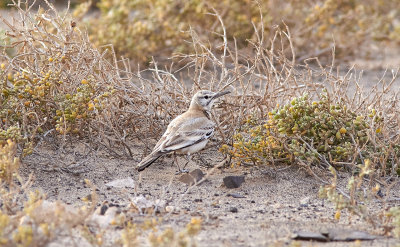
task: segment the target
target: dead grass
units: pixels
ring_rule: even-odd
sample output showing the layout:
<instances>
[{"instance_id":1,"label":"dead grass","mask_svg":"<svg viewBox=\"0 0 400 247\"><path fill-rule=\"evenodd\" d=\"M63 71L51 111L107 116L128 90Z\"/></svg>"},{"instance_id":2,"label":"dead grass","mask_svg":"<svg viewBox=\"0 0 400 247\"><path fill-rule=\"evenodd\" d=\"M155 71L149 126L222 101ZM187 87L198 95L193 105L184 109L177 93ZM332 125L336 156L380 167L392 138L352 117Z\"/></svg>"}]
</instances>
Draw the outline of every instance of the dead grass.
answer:
<instances>
[{"instance_id":1,"label":"dead grass","mask_svg":"<svg viewBox=\"0 0 400 247\"><path fill-rule=\"evenodd\" d=\"M260 122L266 121L270 111L306 93L317 100L323 88L332 103L344 103L357 114L364 115L375 109L383 119L380 135L370 134L369 139L380 145L394 145L399 143L399 92L396 86L399 71L390 71L369 90L365 90L360 82L361 74L353 68L344 73L336 68L334 46L332 50L332 62L330 66L322 66L317 57L298 64L293 38L287 26L275 29L272 37L265 35L262 17L259 25L254 24L254 40L250 42L252 53L241 53L235 42L229 43L223 19L216 9L212 14L222 31L215 34L221 38L216 44L204 43L195 30L190 30L192 53L173 56L170 66L160 67L155 60L148 69L132 68L129 60L116 57L112 46L105 46L99 50L93 47L85 32L76 27L69 13L61 14L50 5L47 11L40 9L38 13L32 13L29 6L24 9L15 2L20 15L19 20L2 20L10 29L6 32L11 42L3 46L4 50L13 49L16 53L12 56L3 51L0 58L5 63L0 75L2 79L0 99L4 102L11 97L9 110L2 115L1 129L5 131L11 127L18 127L25 142L35 144L49 137L62 148L66 140L76 138L91 145L104 147L116 156L133 156L128 142L132 140L143 142L148 148L143 155L150 150L153 139L157 139L168 123L177 115L186 109L193 94L199 89L230 90L233 94L216 107L213 117L217 124L216 145L224 144L233 145L233 135L242 131L242 127L250 117ZM381 185L388 189L392 188L392 183L383 181L381 176L397 181L396 169L398 165L396 160L391 170L384 169L367 178L379 180ZM48 72L49 76L44 83L43 94L37 94L34 98L27 87L34 88L35 80L44 81ZM328 176L329 181L323 180L311 165L299 163L326 184L334 183L334 179ZM376 182L354 187L354 191L375 187ZM340 191L332 197L348 194L333 184L332 191ZM362 199L348 195L348 199L356 203ZM29 119L23 116L30 114L35 116ZM392 218L387 218L393 229ZM361 182L366 177L360 177Z\"/></svg>"},{"instance_id":2,"label":"dead grass","mask_svg":"<svg viewBox=\"0 0 400 247\"><path fill-rule=\"evenodd\" d=\"M399 5L396 0L377 1L371 0L337 1L310 1L300 0L285 2L273 0L269 1L229 0L220 1L196 0L167 2L153 1L145 1L123 2L116 0L104 0L97 3L98 11L95 18L84 19L84 14L89 4L83 4L77 7L76 16L83 25L87 25L94 43L98 45L113 44L118 55L129 57L136 62L148 63L154 55L160 63L169 64L165 58L177 52L190 52L190 44L183 41L192 39L190 30L196 30L199 39L210 43L214 48L219 41L222 28L217 18L212 17L215 10L219 12L225 23L227 41L232 45L237 45L240 49L247 50L248 40L257 41L252 24L256 25L259 30L263 25L263 33L267 39L273 39L275 32L276 25L282 29L287 25L293 34L292 43L298 54L296 59L300 62L310 57L318 56L326 62L330 61L331 43L336 42L337 49L336 54L343 60L351 59L355 56L367 58L376 56L370 51L374 46L386 43L395 43L399 41L398 9ZM242 10L245 5L247 10Z\"/></svg>"}]
</instances>

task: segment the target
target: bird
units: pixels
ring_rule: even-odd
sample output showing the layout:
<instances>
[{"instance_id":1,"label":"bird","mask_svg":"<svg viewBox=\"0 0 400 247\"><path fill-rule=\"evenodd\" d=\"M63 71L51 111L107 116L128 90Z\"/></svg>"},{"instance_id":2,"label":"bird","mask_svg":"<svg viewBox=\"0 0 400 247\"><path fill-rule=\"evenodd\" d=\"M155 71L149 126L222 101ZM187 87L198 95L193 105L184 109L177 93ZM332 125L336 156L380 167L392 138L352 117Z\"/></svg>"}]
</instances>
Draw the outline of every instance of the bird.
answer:
<instances>
[{"instance_id":1,"label":"bird","mask_svg":"<svg viewBox=\"0 0 400 247\"><path fill-rule=\"evenodd\" d=\"M160 157L166 154L172 153L174 154L175 162L178 167L178 173L183 172L178 165L176 158L176 154L186 154L188 158L190 155L203 149L206 145L208 141L212 136L214 132L216 124L211 119L211 110L216 99L231 92L230 91L214 92L206 90L200 90L193 96L189 107L187 111L173 119L168 126L165 132L156 144L151 153L144 158L142 160L137 166L138 173L142 171L148 167Z\"/></svg>"}]
</instances>

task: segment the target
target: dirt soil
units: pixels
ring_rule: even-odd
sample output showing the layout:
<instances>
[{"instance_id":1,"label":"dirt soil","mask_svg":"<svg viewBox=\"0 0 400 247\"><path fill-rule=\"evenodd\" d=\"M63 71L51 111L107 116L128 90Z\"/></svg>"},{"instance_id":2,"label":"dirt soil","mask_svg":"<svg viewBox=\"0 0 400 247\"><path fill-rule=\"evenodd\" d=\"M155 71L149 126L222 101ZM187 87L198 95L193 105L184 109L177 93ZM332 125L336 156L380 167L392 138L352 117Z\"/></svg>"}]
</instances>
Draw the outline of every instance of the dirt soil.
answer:
<instances>
[{"instance_id":1,"label":"dirt soil","mask_svg":"<svg viewBox=\"0 0 400 247\"><path fill-rule=\"evenodd\" d=\"M108 201L110 205L125 208L134 197L142 195L153 201L159 199L175 209L174 213L163 212L156 215L163 216L162 226L171 226L179 231L194 217L201 217L203 221L203 229L197 237L198 246L287 246L293 241L291 237L295 231L312 231L316 232L329 229L341 229L362 230L374 234L382 233L354 215L349 219L344 211L340 220L334 220L335 210L333 204L318 198L318 193L321 183L315 178L297 167L227 168L215 169L205 182L191 189L189 193L185 193L189 186L179 181L180 175L175 175L176 167L171 165L173 158L167 157L154 164L139 175L135 168L143 154L144 148L138 145L131 144L134 154L133 159L122 158L116 159L104 152L91 151L88 145L76 141L72 143L67 143L63 150L45 143L32 155L24 160L22 172L26 177L32 171L35 177L34 187L43 191L51 201L58 200L77 206L82 205L82 198L90 194L90 189L85 184L84 179L88 179L95 185L99 200L98 207L104 201ZM133 189L108 188L105 184L113 180L132 177L137 187ZM245 181L238 189L228 189L223 184L223 178L229 175L245 175ZM217 165L224 157L214 148L208 148L202 152L202 156L209 165ZM377 240L362 242L362 246L393 246L400 243L393 238L381 237ZM302 242L303 246L354 246L354 242ZM200 160L188 164L189 171L199 168L205 173L209 171ZM137 214L132 218L136 222L141 222L150 216ZM109 231L115 231L114 237L110 237L109 243L111 247L114 238L119 234L117 229L109 226ZM379 209L383 206L377 202L372 205ZM240 195L244 198L234 198L228 194ZM400 187L397 192L396 197L400 197Z\"/></svg>"},{"instance_id":2,"label":"dirt soil","mask_svg":"<svg viewBox=\"0 0 400 247\"><path fill-rule=\"evenodd\" d=\"M35 178L33 187L42 190L50 201L59 200L71 205L78 206L83 205L82 198L90 194L90 189L83 180L88 179L96 186L99 197L98 207L106 200L112 207L125 208L133 198L143 194L149 201L159 199L176 210L171 214L164 212L156 215L163 216L162 227L171 226L179 231L194 217L201 217L203 221L203 229L197 237L198 246L287 246L294 242L291 237L297 230L319 232L326 229L340 229L359 230L378 235L382 233L356 216L349 217L344 211L340 220L335 220L334 216L336 211L333 204L318 198L318 193L321 183L314 177L296 166L290 167L231 168L218 169L208 177L207 181L193 188L187 194L188 185L179 181L180 175L175 175L176 167L171 165L172 159L167 157L155 163L139 175L135 168L145 151L145 147L131 142L131 147L134 153L132 159L126 157L114 158L105 151L94 151L82 142L68 142L62 150L53 144L52 140L45 140L33 154L23 160L21 173L25 178L32 172ZM374 69L390 64L397 67L399 63L398 53L391 53L390 58L396 57L394 62L386 57L376 60L376 63L364 60L355 62ZM362 242L360 246L398 246L400 242L393 238L382 236L376 240ZM245 181L239 188L229 189L223 186L223 178L229 175L245 175ZM211 166L218 164L223 158L216 148L209 148L200 154ZM107 183L114 180L131 177L137 186L133 189L127 188L122 189L106 187ZM330 242L326 243L301 241L301 246L355 246L355 242ZM108 246L112 246L114 240L121 232L117 229L109 226ZM198 161L189 163L189 171L199 168L205 173L211 170ZM376 82L383 72L370 71L369 81ZM136 214L133 220L138 223L152 216ZM375 202L370 206L379 211L383 206L380 202ZM399 182L393 196L400 199ZM244 198L234 198L228 194L240 195ZM0 11L1 16L6 13Z\"/></svg>"}]
</instances>

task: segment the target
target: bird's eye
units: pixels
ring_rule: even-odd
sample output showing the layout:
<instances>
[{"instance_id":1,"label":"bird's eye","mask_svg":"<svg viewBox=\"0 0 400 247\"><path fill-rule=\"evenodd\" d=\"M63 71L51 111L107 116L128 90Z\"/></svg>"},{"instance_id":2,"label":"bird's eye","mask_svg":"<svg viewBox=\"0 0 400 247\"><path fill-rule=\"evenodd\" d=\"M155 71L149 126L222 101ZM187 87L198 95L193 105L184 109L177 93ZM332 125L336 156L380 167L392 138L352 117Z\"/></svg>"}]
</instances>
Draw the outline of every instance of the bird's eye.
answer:
<instances>
[{"instance_id":1,"label":"bird's eye","mask_svg":"<svg viewBox=\"0 0 400 247\"><path fill-rule=\"evenodd\" d=\"M206 99L208 99L210 97L207 95L203 97Z\"/></svg>"}]
</instances>

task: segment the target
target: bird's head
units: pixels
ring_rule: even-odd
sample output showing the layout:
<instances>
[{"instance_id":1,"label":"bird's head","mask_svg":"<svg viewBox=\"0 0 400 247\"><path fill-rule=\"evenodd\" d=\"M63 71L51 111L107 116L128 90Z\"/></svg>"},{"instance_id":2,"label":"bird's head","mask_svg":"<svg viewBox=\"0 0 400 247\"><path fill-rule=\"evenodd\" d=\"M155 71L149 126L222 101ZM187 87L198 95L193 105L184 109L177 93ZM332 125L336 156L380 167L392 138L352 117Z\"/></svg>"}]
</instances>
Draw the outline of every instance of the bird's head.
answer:
<instances>
[{"instance_id":1,"label":"bird's head","mask_svg":"<svg viewBox=\"0 0 400 247\"><path fill-rule=\"evenodd\" d=\"M211 111L211 109L216 99L226 94L231 93L228 91L218 92L214 92L206 90L199 90L193 97L190 106L190 108L199 108L200 110Z\"/></svg>"}]
</instances>

